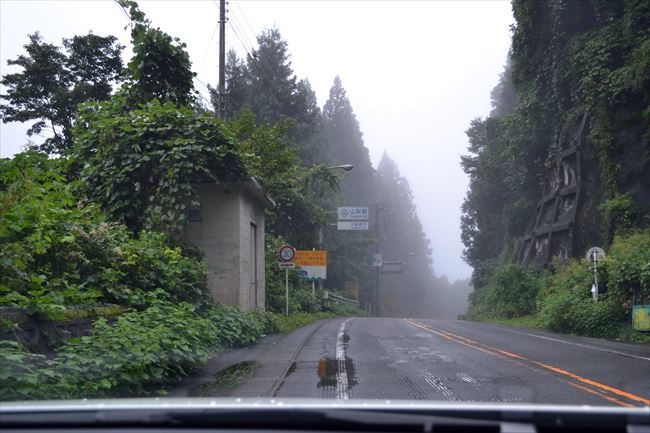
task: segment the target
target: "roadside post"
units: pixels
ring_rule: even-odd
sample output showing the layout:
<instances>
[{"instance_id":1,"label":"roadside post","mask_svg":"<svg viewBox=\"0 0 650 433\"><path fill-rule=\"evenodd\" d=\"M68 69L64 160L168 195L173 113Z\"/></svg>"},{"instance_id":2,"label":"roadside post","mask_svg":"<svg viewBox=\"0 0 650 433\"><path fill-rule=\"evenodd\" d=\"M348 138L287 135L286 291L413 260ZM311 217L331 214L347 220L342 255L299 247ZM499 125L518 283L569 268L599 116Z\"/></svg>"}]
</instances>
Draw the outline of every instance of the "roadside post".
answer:
<instances>
[{"instance_id":1,"label":"roadside post","mask_svg":"<svg viewBox=\"0 0 650 433\"><path fill-rule=\"evenodd\" d=\"M597 271L598 262L605 258L605 253L603 249L599 247L593 247L588 250L586 257L591 264L594 276L594 282L591 289L592 296L595 302L597 302L599 293L599 288L598 284Z\"/></svg>"},{"instance_id":2,"label":"roadside post","mask_svg":"<svg viewBox=\"0 0 650 433\"><path fill-rule=\"evenodd\" d=\"M295 248L287 244L285 244L279 248L277 254L279 267L285 269L285 315L289 315L289 288L288 269L295 267L294 259L296 252Z\"/></svg>"}]
</instances>

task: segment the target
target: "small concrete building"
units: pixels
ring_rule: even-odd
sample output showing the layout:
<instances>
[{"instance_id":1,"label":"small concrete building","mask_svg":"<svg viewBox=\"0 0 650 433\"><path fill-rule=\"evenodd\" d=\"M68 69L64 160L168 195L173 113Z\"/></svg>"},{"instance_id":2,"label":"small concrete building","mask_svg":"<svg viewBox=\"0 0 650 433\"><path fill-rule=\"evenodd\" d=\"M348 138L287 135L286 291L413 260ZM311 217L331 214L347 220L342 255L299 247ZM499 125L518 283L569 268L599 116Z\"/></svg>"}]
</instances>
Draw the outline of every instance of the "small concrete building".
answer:
<instances>
[{"instance_id":1,"label":"small concrete building","mask_svg":"<svg viewBox=\"0 0 650 433\"><path fill-rule=\"evenodd\" d=\"M183 237L202 251L208 274L208 287L215 301L247 310L259 307L264 308L265 302L265 210L276 205L263 191L261 186L251 177L250 180L219 185L212 183L202 183L194 185L199 197L200 207L190 209L188 213L189 222L184 230Z\"/></svg>"}]
</instances>

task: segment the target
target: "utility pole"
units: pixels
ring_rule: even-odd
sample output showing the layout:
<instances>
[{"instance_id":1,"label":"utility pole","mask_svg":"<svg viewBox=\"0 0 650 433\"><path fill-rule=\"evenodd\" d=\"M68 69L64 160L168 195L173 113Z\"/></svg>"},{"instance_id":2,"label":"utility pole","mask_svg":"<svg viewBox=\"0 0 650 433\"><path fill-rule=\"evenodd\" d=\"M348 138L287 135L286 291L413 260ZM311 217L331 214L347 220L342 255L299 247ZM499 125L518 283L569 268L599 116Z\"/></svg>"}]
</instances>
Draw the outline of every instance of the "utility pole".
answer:
<instances>
[{"instance_id":1,"label":"utility pole","mask_svg":"<svg viewBox=\"0 0 650 433\"><path fill-rule=\"evenodd\" d=\"M381 264L375 268L375 294L374 298L375 308L375 313L376 317L381 317L381 293L380 280ZM376 235L375 249L376 255L381 253L380 244L381 237L379 225L379 211L383 210L383 206L379 204L375 204L375 237Z\"/></svg>"},{"instance_id":2,"label":"utility pole","mask_svg":"<svg viewBox=\"0 0 650 433\"><path fill-rule=\"evenodd\" d=\"M225 80L225 37L226 15L226 0L220 0L219 4L220 8L220 16L219 23L220 27L219 48L219 69L218 96L217 118L224 121L226 117L226 103Z\"/></svg>"}]
</instances>

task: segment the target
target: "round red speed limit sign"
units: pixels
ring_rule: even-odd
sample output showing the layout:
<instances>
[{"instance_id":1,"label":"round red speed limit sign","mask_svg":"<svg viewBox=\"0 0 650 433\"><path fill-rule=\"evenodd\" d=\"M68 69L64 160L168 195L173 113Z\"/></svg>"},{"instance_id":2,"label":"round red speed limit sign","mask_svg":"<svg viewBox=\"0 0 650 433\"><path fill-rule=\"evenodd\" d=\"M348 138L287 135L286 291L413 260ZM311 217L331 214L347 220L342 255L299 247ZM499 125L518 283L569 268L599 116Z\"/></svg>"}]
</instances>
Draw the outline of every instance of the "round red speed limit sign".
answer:
<instances>
[{"instance_id":1,"label":"round red speed limit sign","mask_svg":"<svg viewBox=\"0 0 650 433\"><path fill-rule=\"evenodd\" d=\"M295 256L295 248L289 245L284 245L278 249L278 259L282 262L291 262L294 260Z\"/></svg>"}]
</instances>

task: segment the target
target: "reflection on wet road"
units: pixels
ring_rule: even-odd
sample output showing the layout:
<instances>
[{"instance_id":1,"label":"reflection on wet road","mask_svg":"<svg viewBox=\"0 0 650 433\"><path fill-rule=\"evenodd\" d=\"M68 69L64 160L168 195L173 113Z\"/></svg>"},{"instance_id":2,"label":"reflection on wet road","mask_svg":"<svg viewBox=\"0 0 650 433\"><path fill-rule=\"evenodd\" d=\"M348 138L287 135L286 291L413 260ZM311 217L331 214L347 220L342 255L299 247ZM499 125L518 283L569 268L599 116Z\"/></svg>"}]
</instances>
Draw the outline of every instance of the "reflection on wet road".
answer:
<instances>
[{"instance_id":1,"label":"reflection on wet road","mask_svg":"<svg viewBox=\"0 0 650 433\"><path fill-rule=\"evenodd\" d=\"M295 362L276 393L277 397L314 397L348 399L423 399L441 401L463 401L641 406L650 404L650 348L641 346L564 336L536 331L524 331L490 325L456 321L414 320L379 318L356 318L352 319L332 319L321 326L305 343L295 358Z\"/></svg>"}]
</instances>

